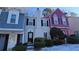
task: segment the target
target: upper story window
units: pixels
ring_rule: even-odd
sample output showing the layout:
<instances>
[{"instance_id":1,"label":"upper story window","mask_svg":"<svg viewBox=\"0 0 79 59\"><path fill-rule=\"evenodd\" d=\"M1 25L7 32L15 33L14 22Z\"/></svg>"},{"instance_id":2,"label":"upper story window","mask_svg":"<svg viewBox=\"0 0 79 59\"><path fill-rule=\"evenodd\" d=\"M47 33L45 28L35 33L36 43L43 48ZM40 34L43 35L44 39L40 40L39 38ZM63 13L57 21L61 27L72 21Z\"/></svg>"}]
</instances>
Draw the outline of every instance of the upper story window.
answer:
<instances>
[{"instance_id":1,"label":"upper story window","mask_svg":"<svg viewBox=\"0 0 79 59\"><path fill-rule=\"evenodd\" d=\"M46 20L41 20L41 26L48 26L48 21Z\"/></svg>"},{"instance_id":2,"label":"upper story window","mask_svg":"<svg viewBox=\"0 0 79 59\"><path fill-rule=\"evenodd\" d=\"M62 16L63 25L67 25L66 17Z\"/></svg>"},{"instance_id":3,"label":"upper story window","mask_svg":"<svg viewBox=\"0 0 79 59\"><path fill-rule=\"evenodd\" d=\"M56 14L54 14L53 16L54 20L53 18L54 22L55 23L53 24L58 25L58 18Z\"/></svg>"},{"instance_id":4,"label":"upper story window","mask_svg":"<svg viewBox=\"0 0 79 59\"><path fill-rule=\"evenodd\" d=\"M45 19L43 22L43 26L47 26L47 21Z\"/></svg>"},{"instance_id":5,"label":"upper story window","mask_svg":"<svg viewBox=\"0 0 79 59\"><path fill-rule=\"evenodd\" d=\"M28 19L27 17L26 25L36 26L35 25L35 19Z\"/></svg>"},{"instance_id":6,"label":"upper story window","mask_svg":"<svg viewBox=\"0 0 79 59\"><path fill-rule=\"evenodd\" d=\"M31 19L28 20L28 25L33 25L33 20Z\"/></svg>"},{"instance_id":7,"label":"upper story window","mask_svg":"<svg viewBox=\"0 0 79 59\"><path fill-rule=\"evenodd\" d=\"M13 15L12 13L11 18L10 24L11 23L15 24L16 19L16 15L14 13Z\"/></svg>"},{"instance_id":8,"label":"upper story window","mask_svg":"<svg viewBox=\"0 0 79 59\"><path fill-rule=\"evenodd\" d=\"M19 12L18 11L14 11L13 10L9 11L9 12L7 20L7 23L10 24L18 24L19 18Z\"/></svg>"},{"instance_id":9,"label":"upper story window","mask_svg":"<svg viewBox=\"0 0 79 59\"><path fill-rule=\"evenodd\" d=\"M62 24L62 17L60 16L58 16L58 23L61 24Z\"/></svg>"}]
</instances>

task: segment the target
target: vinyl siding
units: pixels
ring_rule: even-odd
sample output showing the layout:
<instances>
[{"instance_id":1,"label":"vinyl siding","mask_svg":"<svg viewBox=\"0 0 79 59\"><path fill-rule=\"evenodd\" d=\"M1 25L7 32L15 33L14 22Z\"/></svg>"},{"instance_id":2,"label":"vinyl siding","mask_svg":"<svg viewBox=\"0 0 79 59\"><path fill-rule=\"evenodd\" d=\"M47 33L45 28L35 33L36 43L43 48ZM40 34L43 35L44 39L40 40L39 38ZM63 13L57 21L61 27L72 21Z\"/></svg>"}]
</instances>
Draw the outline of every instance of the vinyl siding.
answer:
<instances>
[{"instance_id":1,"label":"vinyl siding","mask_svg":"<svg viewBox=\"0 0 79 59\"><path fill-rule=\"evenodd\" d=\"M19 14L19 19L18 24L7 24L8 12L2 12L0 16L0 28L7 28L11 29L9 28L14 29L23 29L24 25L23 26L24 22L24 14L20 13Z\"/></svg>"}]
</instances>

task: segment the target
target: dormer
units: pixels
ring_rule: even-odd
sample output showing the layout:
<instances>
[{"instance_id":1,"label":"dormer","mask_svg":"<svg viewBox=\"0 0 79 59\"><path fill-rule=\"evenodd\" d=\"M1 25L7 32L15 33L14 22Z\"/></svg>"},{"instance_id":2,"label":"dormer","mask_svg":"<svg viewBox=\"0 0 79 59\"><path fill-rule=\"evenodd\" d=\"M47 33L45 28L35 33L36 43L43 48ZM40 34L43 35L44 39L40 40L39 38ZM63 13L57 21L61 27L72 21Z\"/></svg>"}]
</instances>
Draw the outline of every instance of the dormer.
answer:
<instances>
[{"instance_id":1,"label":"dormer","mask_svg":"<svg viewBox=\"0 0 79 59\"><path fill-rule=\"evenodd\" d=\"M67 26L68 25L68 21L65 13L58 8L51 14L51 16L52 24L57 25L59 25L64 26L62 25Z\"/></svg>"},{"instance_id":2,"label":"dormer","mask_svg":"<svg viewBox=\"0 0 79 59\"><path fill-rule=\"evenodd\" d=\"M7 24L18 24L19 16L19 11L12 9L13 10L9 10L8 19L7 20Z\"/></svg>"}]
</instances>

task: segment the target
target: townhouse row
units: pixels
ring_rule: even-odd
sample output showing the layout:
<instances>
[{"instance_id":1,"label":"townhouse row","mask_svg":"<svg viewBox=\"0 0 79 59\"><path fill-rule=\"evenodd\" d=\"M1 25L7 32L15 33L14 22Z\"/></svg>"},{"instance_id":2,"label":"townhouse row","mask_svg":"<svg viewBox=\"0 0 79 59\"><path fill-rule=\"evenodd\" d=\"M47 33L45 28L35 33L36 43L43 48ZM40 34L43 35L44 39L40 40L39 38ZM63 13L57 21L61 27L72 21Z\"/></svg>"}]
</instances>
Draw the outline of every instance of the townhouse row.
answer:
<instances>
[{"instance_id":1,"label":"townhouse row","mask_svg":"<svg viewBox=\"0 0 79 59\"><path fill-rule=\"evenodd\" d=\"M69 35L71 34L71 32L68 20L69 18L71 21L71 18L70 18L62 11L58 8L53 12L47 16L42 14L42 13L46 11L42 11L38 8L35 10L37 11L35 11L33 16L30 16L26 14L23 12L21 12L21 10L17 8L1 8L0 11L0 50L8 50L12 48L17 44L22 43L22 44L27 43L34 43L34 39L37 37L48 37L46 38L51 39L50 36L49 31L50 33L50 28L56 27L61 29L64 33L64 34Z\"/></svg>"}]
</instances>

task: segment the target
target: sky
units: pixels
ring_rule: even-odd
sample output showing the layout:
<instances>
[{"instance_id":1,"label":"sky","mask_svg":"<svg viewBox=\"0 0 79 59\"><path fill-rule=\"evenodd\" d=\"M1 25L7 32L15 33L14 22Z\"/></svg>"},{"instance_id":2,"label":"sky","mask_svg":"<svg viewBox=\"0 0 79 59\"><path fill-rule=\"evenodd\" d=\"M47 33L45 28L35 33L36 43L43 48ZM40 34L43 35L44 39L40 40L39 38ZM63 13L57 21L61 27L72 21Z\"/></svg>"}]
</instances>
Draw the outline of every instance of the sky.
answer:
<instances>
[{"instance_id":1,"label":"sky","mask_svg":"<svg viewBox=\"0 0 79 59\"><path fill-rule=\"evenodd\" d=\"M77 14L79 17L79 7L32 7L30 8L29 8L28 12L31 16L33 14L36 9L36 8L40 8L38 9L42 10L46 8L49 8L54 9L59 8L63 11L68 12L68 13L73 12Z\"/></svg>"}]
</instances>

